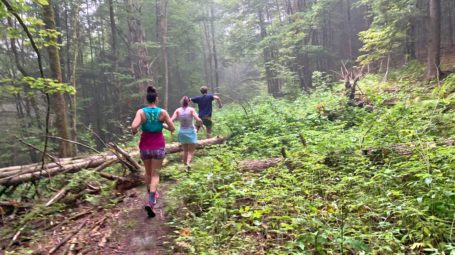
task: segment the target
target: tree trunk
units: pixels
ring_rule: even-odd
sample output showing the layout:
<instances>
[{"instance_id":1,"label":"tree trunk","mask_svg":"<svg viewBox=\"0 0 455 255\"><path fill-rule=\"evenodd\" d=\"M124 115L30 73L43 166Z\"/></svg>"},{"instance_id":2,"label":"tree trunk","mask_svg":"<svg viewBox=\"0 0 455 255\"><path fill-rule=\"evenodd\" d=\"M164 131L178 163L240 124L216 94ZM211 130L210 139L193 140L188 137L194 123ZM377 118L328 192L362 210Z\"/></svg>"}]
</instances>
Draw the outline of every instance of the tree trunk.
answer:
<instances>
[{"instance_id":1,"label":"tree trunk","mask_svg":"<svg viewBox=\"0 0 455 255\"><path fill-rule=\"evenodd\" d=\"M87 17L88 35L90 51L90 61L92 64L94 59L93 48L92 37L91 24L91 20L89 12L89 0L87 0L86 3L86 13Z\"/></svg>"},{"instance_id":2,"label":"tree trunk","mask_svg":"<svg viewBox=\"0 0 455 255\"><path fill-rule=\"evenodd\" d=\"M56 117L55 123L57 130L58 136L59 136L65 139L70 139L70 133L68 127L67 106L64 97L62 93L59 92L52 95L53 102L53 106ZM59 51L56 45L51 45L47 47L49 57L50 67L53 78L62 83L62 74L60 64L60 60ZM44 21L46 25L46 29L56 29L55 24L54 11L52 7L52 1L50 0L48 2L49 4L43 6L44 16ZM59 141L59 157L66 157L71 156L74 154L72 145L63 141Z\"/></svg>"},{"instance_id":3,"label":"tree trunk","mask_svg":"<svg viewBox=\"0 0 455 255\"><path fill-rule=\"evenodd\" d=\"M58 0L57 3L53 2L53 10L54 14L55 26L56 31L63 32L61 16L60 2ZM63 83L67 83L68 82L67 77L68 77L66 73L68 71L65 66L65 48L61 46L61 50L59 50L59 56L62 81ZM63 45L63 36L62 38L63 33L62 33L58 35L56 40L59 45Z\"/></svg>"},{"instance_id":4,"label":"tree trunk","mask_svg":"<svg viewBox=\"0 0 455 255\"><path fill-rule=\"evenodd\" d=\"M117 46L118 48L117 31L115 17L115 13L114 9L113 0L108 0L109 8L110 27L111 33L111 57L113 62L113 77L112 75L113 82L113 87L110 92L111 98L115 98L117 100L122 100L119 92L118 91L119 86L118 75L118 68L119 64L118 51ZM121 104L114 104L114 110L119 116L123 116L123 108Z\"/></svg>"},{"instance_id":5,"label":"tree trunk","mask_svg":"<svg viewBox=\"0 0 455 255\"><path fill-rule=\"evenodd\" d=\"M440 31L441 23L440 21L441 17L440 0L430 0L430 22L429 24L430 28L429 30L430 32L428 44L427 61L427 79L433 79L439 76L440 69L439 67L440 63L440 36L441 38Z\"/></svg>"},{"instance_id":6,"label":"tree trunk","mask_svg":"<svg viewBox=\"0 0 455 255\"><path fill-rule=\"evenodd\" d=\"M128 36L128 40L131 46L129 49L129 56L132 72L137 83L139 83L139 91L140 95L145 95L148 86L155 86L152 73L149 54L145 45L145 33L140 19L143 0L124 0L127 13L127 20L129 32ZM141 102L145 103L145 97Z\"/></svg>"},{"instance_id":7,"label":"tree trunk","mask_svg":"<svg viewBox=\"0 0 455 255\"><path fill-rule=\"evenodd\" d=\"M209 63L209 79L208 81L210 85L211 89L211 91L214 91L214 87L213 68L213 56L212 49L211 45L210 34L208 30L208 26L206 21L204 20L203 19L202 23L204 30L204 35L206 43L206 45L208 53L208 57L205 61Z\"/></svg>"},{"instance_id":8,"label":"tree trunk","mask_svg":"<svg viewBox=\"0 0 455 255\"><path fill-rule=\"evenodd\" d=\"M113 0L108 0L109 8L110 25L111 31L111 44L112 56L114 60L114 72L118 71L117 70L117 40L115 26L116 28L115 20L115 16L113 4Z\"/></svg>"},{"instance_id":9,"label":"tree trunk","mask_svg":"<svg viewBox=\"0 0 455 255\"><path fill-rule=\"evenodd\" d=\"M348 53L347 55L349 59L353 59L353 55L352 36L352 31L351 12L351 0L346 0L347 18L346 22L348 46Z\"/></svg>"},{"instance_id":10,"label":"tree trunk","mask_svg":"<svg viewBox=\"0 0 455 255\"><path fill-rule=\"evenodd\" d=\"M214 18L215 20L214 11L214 6L213 1L210 6L210 28L212 41L213 53L213 57L215 72L215 91L218 92L219 92L219 75L218 60L215 35L215 31Z\"/></svg>"},{"instance_id":11,"label":"tree trunk","mask_svg":"<svg viewBox=\"0 0 455 255\"><path fill-rule=\"evenodd\" d=\"M281 91L274 72L270 66L273 58L273 54L272 50L270 46L266 46L263 50L263 54L264 62L266 77L268 88L268 93L273 96L275 97L279 95ZM265 39L267 36L267 31L265 25L264 16L263 11L261 7L259 7L258 12L259 27L260 29L261 40Z\"/></svg>"},{"instance_id":12,"label":"tree trunk","mask_svg":"<svg viewBox=\"0 0 455 255\"><path fill-rule=\"evenodd\" d=\"M76 76L77 62L79 50L79 24L78 19L80 4L81 0L76 0L76 2L70 6L73 11L73 15L71 18L71 22L72 32L69 38L73 43L71 48L68 48L69 54L68 66L69 80L72 86L76 89ZM75 94L70 97L71 103L71 130L72 140L77 141L77 94ZM77 154L77 146L73 144L74 150Z\"/></svg>"},{"instance_id":13,"label":"tree trunk","mask_svg":"<svg viewBox=\"0 0 455 255\"><path fill-rule=\"evenodd\" d=\"M405 44L406 50L406 59L405 59L407 63L408 58L415 59L416 57L416 51L415 53L416 48L415 44L416 40L416 18L412 18L411 23L406 31L406 35L405 40L406 40Z\"/></svg>"},{"instance_id":14,"label":"tree trunk","mask_svg":"<svg viewBox=\"0 0 455 255\"><path fill-rule=\"evenodd\" d=\"M163 106L166 110L168 108L169 92L169 87L168 62L167 42L168 30L167 12L168 0L159 0L159 5L157 2L157 14L159 29L158 27L159 32L159 36L161 47L161 51L164 69L164 80L163 87L164 99Z\"/></svg>"},{"instance_id":15,"label":"tree trunk","mask_svg":"<svg viewBox=\"0 0 455 255\"><path fill-rule=\"evenodd\" d=\"M448 15L447 20L448 18L449 33L448 37L449 43L449 47L452 47L454 44L453 33L454 35L454 30L453 25L454 27L454 21L453 16L455 16L455 13L453 13L455 6L455 1L451 0L449 0L448 3Z\"/></svg>"}]
</instances>

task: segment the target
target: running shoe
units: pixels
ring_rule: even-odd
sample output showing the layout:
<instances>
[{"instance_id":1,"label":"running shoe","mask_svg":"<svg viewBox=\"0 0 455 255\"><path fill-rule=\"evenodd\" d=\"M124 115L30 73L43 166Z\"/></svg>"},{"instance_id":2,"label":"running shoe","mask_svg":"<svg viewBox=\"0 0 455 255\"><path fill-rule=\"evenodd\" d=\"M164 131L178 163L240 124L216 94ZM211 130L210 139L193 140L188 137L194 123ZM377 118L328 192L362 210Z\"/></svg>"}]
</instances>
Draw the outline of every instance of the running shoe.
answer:
<instances>
[{"instance_id":1,"label":"running shoe","mask_svg":"<svg viewBox=\"0 0 455 255\"><path fill-rule=\"evenodd\" d=\"M154 213L153 209L154 205L149 202L147 202L147 204L144 208L147 213L148 217L151 218L155 217L156 214Z\"/></svg>"}]
</instances>

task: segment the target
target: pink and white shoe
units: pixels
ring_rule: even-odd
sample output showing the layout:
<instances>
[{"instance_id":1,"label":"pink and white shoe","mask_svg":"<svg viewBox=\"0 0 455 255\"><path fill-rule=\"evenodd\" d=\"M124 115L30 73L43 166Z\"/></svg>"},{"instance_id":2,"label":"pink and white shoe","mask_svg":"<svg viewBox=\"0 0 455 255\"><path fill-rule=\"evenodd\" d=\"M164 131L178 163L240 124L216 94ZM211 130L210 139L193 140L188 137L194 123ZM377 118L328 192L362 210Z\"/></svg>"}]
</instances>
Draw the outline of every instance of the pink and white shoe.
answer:
<instances>
[{"instance_id":1,"label":"pink and white shoe","mask_svg":"<svg viewBox=\"0 0 455 255\"><path fill-rule=\"evenodd\" d=\"M149 192L148 195L148 200L145 207L143 208L145 209L147 213L149 218L151 218L155 217L156 214L154 213L153 209L157 202L157 198L159 197L158 191L154 192Z\"/></svg>"}]
</instances>

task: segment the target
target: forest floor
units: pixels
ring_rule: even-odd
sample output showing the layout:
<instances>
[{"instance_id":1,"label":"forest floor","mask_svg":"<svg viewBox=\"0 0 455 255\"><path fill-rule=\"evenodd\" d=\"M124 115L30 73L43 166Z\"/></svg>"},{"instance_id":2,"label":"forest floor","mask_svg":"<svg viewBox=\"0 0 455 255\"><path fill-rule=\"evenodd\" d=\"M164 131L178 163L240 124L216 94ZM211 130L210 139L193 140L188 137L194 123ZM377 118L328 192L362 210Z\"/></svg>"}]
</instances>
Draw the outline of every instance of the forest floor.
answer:
<instances>
[{"instance_id":1,"label":"forest floor","mask_svg":"<svg viewBox=\"0 0 455 255\"><path fill-rule=\"evenodd\" d=\"M165 182L161 184L160 195L157 206L155 208L156 217L152 218L148 218L143 206L145 198L144 187L140 187L132 189L123 194L123 200L112 208L108 209L86 208L80 208L74 215L81 215L70 224L55 229L43 234L43 238L30 248L35 251L33 254L48 254L64 240L73 234L69 239L56 250L53 254L128 254L149 255L168 254L166 246L168 235L172 230L166 225L167 215L164 209L165 205L166 193L171 183Z\"/></svg>"}]
</instances>

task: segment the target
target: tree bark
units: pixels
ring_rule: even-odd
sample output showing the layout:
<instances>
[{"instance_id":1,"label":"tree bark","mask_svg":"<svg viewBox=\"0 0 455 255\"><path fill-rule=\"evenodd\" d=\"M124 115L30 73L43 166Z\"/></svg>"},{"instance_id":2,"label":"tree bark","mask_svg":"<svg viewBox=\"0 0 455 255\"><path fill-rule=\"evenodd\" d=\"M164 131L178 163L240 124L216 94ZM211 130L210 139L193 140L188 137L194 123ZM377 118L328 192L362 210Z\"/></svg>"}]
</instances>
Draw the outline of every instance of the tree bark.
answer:
<instances>
[{"instance_id":1,"label":"tree bark","mask_svg":"<svg viewBox=\"0 0 455 255\"><path fill-rule=\"evenodd\" d=\"M129 49L129 56L132 72L137 83L139 83L139 92L141 95L145 95L148 86L154 86L153 74L151 69L150 58L147 48L145 45L145 33L140 19L143 0L124 0L127 13L127 20L129 32L128 36L128 40L131 46ZM145 102L145 96L143 101L141 102Z\"/></svg>"},{"instance_id":2,"label":"tree bark","mask_svg":"<svg viewBox=\"0 0 455 255\"><path fill-rule=\"evenodd\" d=\"M117 70L117 36L115 26L116 28L115 17L115 16L113 4L113 0L108 0L109 8L110 25L111 31L111 42L112 56L114 60L114 72L118 71Z\"/></svg>"},{"instance_id":3,"label":"tree bark","mask_svg":"<svg viewBox=\"0 0 455 255\"><path fill-rule=\"evenodd\" d=\"M68 45L70 45L70 41L72 41L71 46L73 47L68 46L68 72L69 76L68 79L71 85L76 89L76 76L77 62L79 50L79 23L78 18L81 0L76 0L76 2L70 5L73 11L73 15L71 18L70 25L72 29L71 33L68 37ZM71 139L77 142L77 94L75 94L70 96L71 104L71 117L70 121L71 127ZM72 145L75 153L77 153L78 150L76 145Z\"/></svg>"},{"instance_id":4,"label":"tree bark","mask_svg":"<svg viewBox=\"0 0 455 255\"><path fill-rule=\"evenodd\" d=\"M441 20L441 15L440 0L429 0L430 6L429 12L430 14L430 21L429 25L430 27L429 31L430 31L428 44L427 61L427 80L433 79L439 76L440 70L440 49L441 25L440 18Z\"/></svg>"},{"instance_id":5,"label":"tree bark","mask_svg":"<svg viewBox=\"0 0 455 255\"><path fill-rule=\"evenodd\" d=\"M347 55L349 59L353 59L353 55L352 36L352 31L351 12L351 0L346 0L347 18L346 22L348 45L348 53Z\"/></svg>"},{"instance_id":6,"label":"tree bark","mask_svg":"<svg viewBox=\"0 0 455 255\"><path fill-rule=\"evenodd\" d=\"M59 92L52 94L53 106L56 117L55 123L57 130L59 136L65 139L70 139L70 133L68 127L67 106L63 94ZM62 74L61 70L60 61L59 51L57 46L51 44L47 49L49 56L50 66L52 77L61 83L62 81ZM56 28L55 24L54 11L52 7L52 0L48 0L48 5L43 5L44 17L44 21L47 29L51 29L55 30ZM61 141L59 143L59 156L64 157L73 156L74 154L72 145Z\"/></svg>"},{"instance_id":7,"label":"tree bark","mask_svg":"<svg viewBox=\"0 0 455 255\"><path fill-rule=\"evenodd\" d=\"M89 12L89 0L86 0L86 13L87 17L88 35L90 51L90 61L92 64L94 59L93 48L92 37L91 24L91 20Z\"/></svg>"},{"instance_id":8,"label":"tree bark","mask_svg":"<svg viewBox=\"0 0 455 255\"><path fill-rule=\"evenodd\" d=\"M210 6L210 28L212 41L213 53L213 57L215 72L215 91L218 92L219 92L219 75L218 60L215 35L215 31L214 18L215 20L214 11L214 6L213 1Z\"/></svg>"},{"instance_id":9,"label":"tree bark","mask_svg":"<svg viewBox=\"0 0 455 255\"><path fill-rule=\"evenodd\" d=\"M263 50L264 65L265 69L266 77L268 88L268 93L273 96L276 97L281 93L281 89L275 73L270 66L273 59L272 50L270 46L266 46ZM261 40L265 39L267 36L266 24L265 24L263 11L261 7L259 7L257 15L258 15L258 17L260 32Z\"/></svg>"},{"instance_id":10,"label":"tree bark","mask_svg":"<svg viewBox=\"0 0 455 255\"><path fill-rule=\"evenodd\" d=\"M161 47L161 51L164 69L164 77L163 88L164 98L163 106L166 110L168 108L169 92L169 85L168 62L168 49L167 51L168 44L167 40L168 34L168 0L159 0L159 4L157 4L157 14L159 29L158 27Z\"/></svg>"},{"instance_id":11,"label":"tree bark","mask_svg":"<svg viewBox=\"0 0 455 255\"><path fill-rule=\"evenodd\" d=\"M210 34L208 30L208 26L206 21L204 20L203 19L202 23L204 31L204 35L206 43L206 45L208 53L208 58L204 61L207 61L209 64L209 70L208 75L209 73L208 81L210 85L212 91L214 91L215 86L214 88L213 68L213 56L212 49L211 45Z\"/></svg>"}]
</instances>

